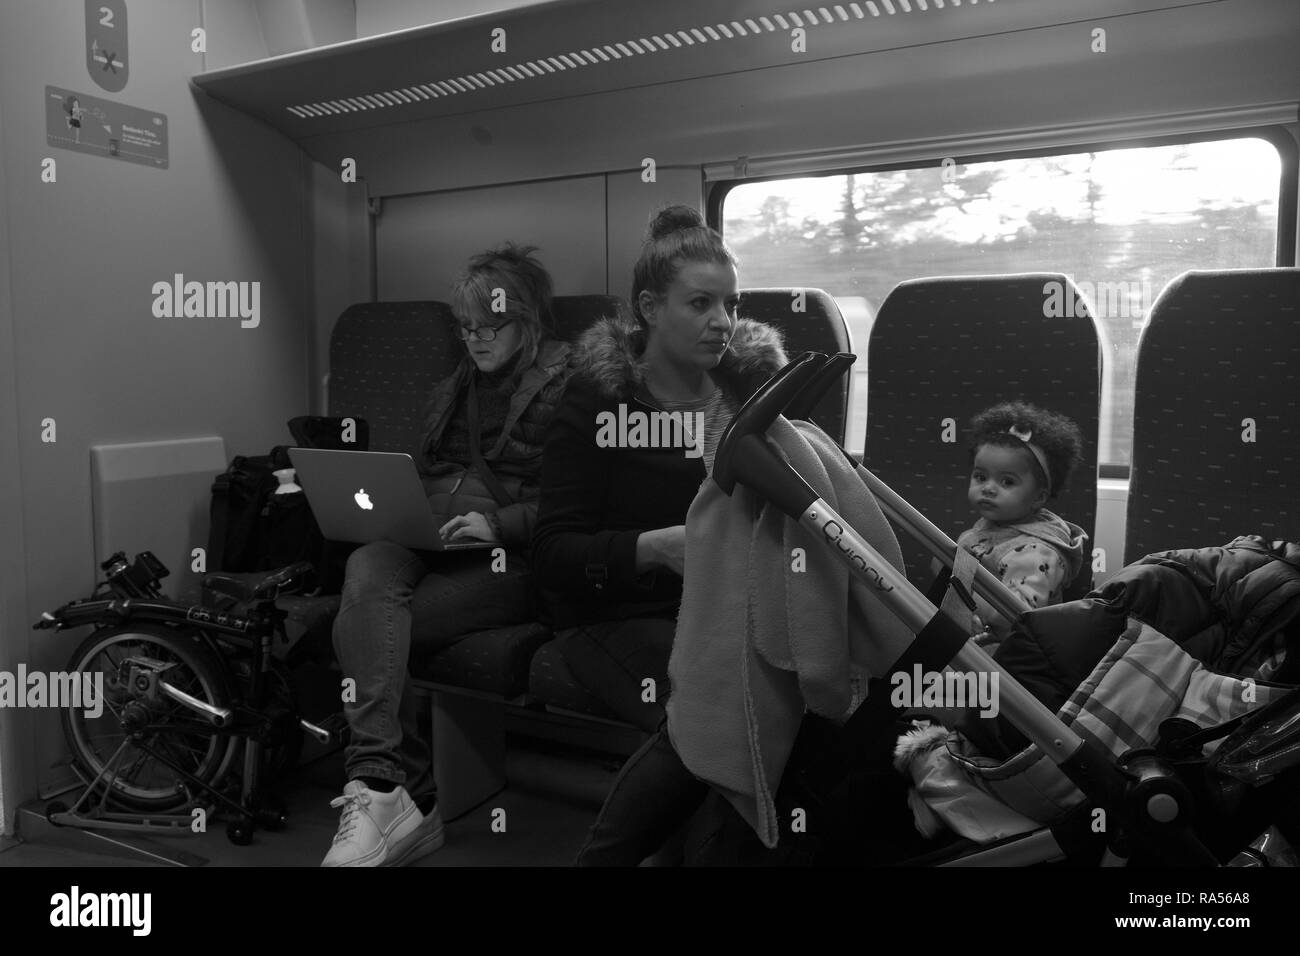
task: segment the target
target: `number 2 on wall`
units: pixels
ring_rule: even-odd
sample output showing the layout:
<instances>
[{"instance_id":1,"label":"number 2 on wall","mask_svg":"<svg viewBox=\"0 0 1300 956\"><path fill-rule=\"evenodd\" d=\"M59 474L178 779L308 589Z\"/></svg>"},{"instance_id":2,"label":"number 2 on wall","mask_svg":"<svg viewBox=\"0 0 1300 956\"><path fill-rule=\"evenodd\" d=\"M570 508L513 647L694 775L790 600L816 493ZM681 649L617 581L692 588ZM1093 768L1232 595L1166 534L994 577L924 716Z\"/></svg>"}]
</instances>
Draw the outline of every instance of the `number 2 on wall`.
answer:
<instances>
[{"instance_id":1,"label":"number 2 on wall","mask_svg":"<svg viewBox=\"0 0 1300 956\"><path fill-rule=\"evenodd\" d=\"M88 73L100 87L111 92L119 92L126 87L129 75L127 11L124 0L85 0L85 39Z\"/></svg>"}]
</instances>

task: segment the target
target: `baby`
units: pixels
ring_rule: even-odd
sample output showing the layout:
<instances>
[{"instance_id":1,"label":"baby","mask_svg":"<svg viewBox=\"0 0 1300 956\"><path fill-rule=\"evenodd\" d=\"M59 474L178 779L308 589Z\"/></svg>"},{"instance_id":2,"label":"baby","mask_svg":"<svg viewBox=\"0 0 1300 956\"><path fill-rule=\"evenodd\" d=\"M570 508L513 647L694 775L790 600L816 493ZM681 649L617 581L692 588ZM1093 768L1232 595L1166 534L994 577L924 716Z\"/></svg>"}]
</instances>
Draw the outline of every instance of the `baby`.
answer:
<instances>
[{"instance_id":1,"label":"baby","mask_svg":"<svg viewBox=\"0 0 1300 956\"><path fill-rule=\"evenodd\" d=\"M974 526L959 536L958 546L967 550L1033 609L1061 602L1063 590L1073 581L1083 563L1086 532L1043 507L1060 493L1082 456L1082 437L1076 423L1065 417L1019 401L992 406L973 418L972 468L967 499L980 517ZM996 637L1006 636L1006 624L985 601L976 599L979 618L990 625Z\"/></svg>"}]
</instances>

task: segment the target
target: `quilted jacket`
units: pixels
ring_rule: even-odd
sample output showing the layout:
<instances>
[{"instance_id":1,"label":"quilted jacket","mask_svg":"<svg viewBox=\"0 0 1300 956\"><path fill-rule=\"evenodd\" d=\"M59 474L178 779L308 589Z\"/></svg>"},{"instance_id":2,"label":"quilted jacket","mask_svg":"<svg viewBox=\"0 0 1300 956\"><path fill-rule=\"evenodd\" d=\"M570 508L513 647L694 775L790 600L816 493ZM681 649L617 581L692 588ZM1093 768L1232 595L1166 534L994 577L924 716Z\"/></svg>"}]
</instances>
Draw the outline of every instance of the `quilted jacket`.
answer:
<instances>
[{"instance_id":1,"label":"quilted jacket","mask_svg":"<svg viewBox=\"0 0 1300 956\"><path fill-rule=\"evenodd\" d=\"M456 408L464 396L475 367L467 355L454 372L432 391L426 410L425 434L418 466L433 513L449 517L474 511L497 514L504 544L525 547L530 540L536 515L542 448L546 428L558 405L568 371L569 348L565 343L550 341L544 343L533 366L524 372L510 402L502 433L493 447L482 449L482 456L516 503L499 508L485 481L470 468L438 459L437 448Z\"/></svg>"}]
</instances>

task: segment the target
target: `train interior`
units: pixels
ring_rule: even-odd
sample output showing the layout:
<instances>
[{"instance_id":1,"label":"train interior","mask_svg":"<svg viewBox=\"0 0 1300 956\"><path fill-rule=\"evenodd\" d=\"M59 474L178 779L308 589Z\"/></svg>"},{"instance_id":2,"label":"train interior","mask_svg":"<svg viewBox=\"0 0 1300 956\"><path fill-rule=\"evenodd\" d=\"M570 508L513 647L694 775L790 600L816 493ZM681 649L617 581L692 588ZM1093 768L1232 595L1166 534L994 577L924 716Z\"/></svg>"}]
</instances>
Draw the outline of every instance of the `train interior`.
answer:
<instances>
[{"instance_id":1,"label":"train interior","mask_svg":"<svg viewBox=\"0 0 1300 956\"><path fill-rule=\"evenodd\" d=\"M557 331L571 341L600 317L625 309L650 215L669 203L698 208L738 256L742 314L780 327L790 354L852 352L857 362L819 401L813 420L953 539L970 523L963 482L969 464L945 433L1013 387L1053 402L1084 430L1083 472L1059 508L1089 533L1088 567L1070 596L1080 597L1144 554L1222 545L1239 535L1300 542L1300 276L1296 255L1300 206L1300 9L1294 0L895 0L784 6L763 0L57 0L0 3L0 576L0 674L65 671L87 645L88 628L34 629L45 613L81 597L147 550L170 572L157 586L169 599L222 612L249 600L258 572L239 593L207 587L213 482L234 459L294 443L285 423L300 416L351 416L368 422L370 451L414 452L426 395L455 365L448 290L469 256L507 240L533 245L555 281ZM572 861L622 763L645 739L574 680L545 621L482 632L411 666L447 826L447 846L421 866L564 866ZM318 865L335 829L344 770L336 725L340 676L328 644L338 593L278 597L288 639L272 649L312 730L274 759L288 824L237 832L217 802L211 827L167 815L167 777L143 783L120 828L69 823L100 752L58 707L0 707L0 866ZM924 591L935 575L925 548L899 534L907 575ZM208 756L228 781L239 779L240 748L226 738Z\"/></svg>"}]
</instances>

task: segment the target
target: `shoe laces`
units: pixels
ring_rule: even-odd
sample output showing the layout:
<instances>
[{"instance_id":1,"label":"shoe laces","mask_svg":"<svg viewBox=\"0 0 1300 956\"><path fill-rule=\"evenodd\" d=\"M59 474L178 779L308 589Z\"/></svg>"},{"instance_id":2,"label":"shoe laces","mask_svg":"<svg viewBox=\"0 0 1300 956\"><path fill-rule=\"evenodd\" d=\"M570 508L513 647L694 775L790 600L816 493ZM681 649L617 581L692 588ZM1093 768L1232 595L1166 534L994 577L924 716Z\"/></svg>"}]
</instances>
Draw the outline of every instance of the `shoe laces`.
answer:
<instances>
[{"instance_id":1,"label":"shoe laces","mask_svg":"<svg viewBox=\"0 0 1300 956\"><path fill-rule=\"evenodd\" d=\"M361 814L369 804L371 795L368 790L358 790L357 792L344 794L331 800L330 804L331 808L344 807L338 831L333 842L337 843L345 839L355 829Z\"/></svg>"}]
</instances>

